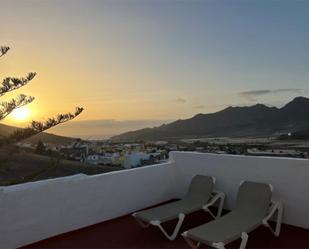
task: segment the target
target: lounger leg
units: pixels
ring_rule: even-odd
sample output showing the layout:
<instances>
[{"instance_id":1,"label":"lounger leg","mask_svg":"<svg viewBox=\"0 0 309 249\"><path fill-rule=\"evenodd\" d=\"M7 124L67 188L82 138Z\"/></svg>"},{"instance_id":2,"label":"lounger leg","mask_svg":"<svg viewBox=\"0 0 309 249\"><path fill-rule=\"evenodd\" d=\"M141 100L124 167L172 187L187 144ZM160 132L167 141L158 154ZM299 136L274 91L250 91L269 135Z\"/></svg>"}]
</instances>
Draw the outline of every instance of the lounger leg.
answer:
<instances>
[{"instance_id":1,"label":"lounger leg","mask_svg":"<svg viewBox=\"0 0 309 249\"><path fill-rule=\"evenodd\" d=\"M185 217L185 215L181 213L178 218L178 222L172 234L170 235L169 236L165 229L161 226L161 222L159 221L153 221L149 223L152 225L157 226L166 237L170 240L174 240L176 238L179 231L181 227Z\"/></svg>"},{"instance_id":2,"label":"lounger leg","mask_svg":"<svg viewBox=\"0 0 309 249\"><path fill-rule=\"evenodd\" d=\"M225 199L225 195L222 193L221 197L220 195L220 200L218 209L217 218L221 217L222 212L224 204Z\"/></svg>"},{"instance_id":3,"label":"lounger leg","mask_svg":"<svg viewBox=\"0 0 309 249\"><path fill-rule=\"evenodd\" d=\"M248 238L248 234L244 232L241 234L241 237L242 241L240 246L239 249L245 249L247 244Z\"/></svg>"},{"instance_id":4,"label":"lounger leg","mask_svg":"<svg viewBox=\"0 0 309 249\"><path fill-rule=\"evenodd\" d=\"M186 236L187 232L184 232L182 235L185 240L189 246L193 249L198 249L200 245L200 242L196 243L196 244L190 239Z\"/></svg>"},{"instance_id":5,"label":"lounger leg","mask_svg":"<svg viewBox=\"0 0 309 249\"><path fill-rule=\"evenodd\" d=\"M279 237L277 236L279 236L281 231L281 227L283 215L283 207L281 203L279 205L277 217L277 222L275 230L275 234L274 232L275 236Z\"/></svg>"},{"instance_id":6,"label":"lounger leg","mask_svg":"<svg viewBox=\"0 0 309 249\"><path fill-rule=\"evenodd\" d=\"M210 208L203 208L205 212L206 211L207 212L215 219L218 218L208 209Z\"/></svg>"},{"instance_id":7,"label":"lounger leg","mask_svg":"<svg viewBox=\"0 0 309 249\"><path fill-rule=\"evenodd\" d=\"M212 246L213 247L217 249L225 249L225 244L222 242L216 242L218 243L213 243Z\"/></svg>"},{"instance_id":8,"label":"lounger leg","mask_svg":"<svg viewBox=\"0 0 309 249\"><path fill-rule=\"evenodd\" d=\"M132 215L142 228L146 228L150 226L150 225L151 224L144 222L136 217L136 213L133 213Z\"/></svg>"},{"instance_id":9,"label":"lounger leg","mask_svg":"<svg viewBox=\"0 0 309 249\"><path fill-rule=\"evenodd\" d=\"M278 202L274 202L272 207L268 216L263 220L263 224L270 229L270 230L277 238L280 234L281 230L282 219L283 215L283 207L282 203ZM277 216L275 232L269 223L268 222L271 218L277 211Z\"/></svg>"},{"instance_id":10,"label":"lounger leg","mask_svg":"<svg viewBox=\"0 0 309 249\"><path fill-rule=\"evenodd\" d=\"M216 194L208 204L203 207L203 210L207 212L215 219L216 219L222 216L221 215L224 203L225 195L224 193L216 191L218 192L214 193ZM219 199L219 204L217 213L216 217L209 209L209 207L214 205Z\"/></svg>"},{"instance_id":11,"label":"lounger leg","mask_svg":"<svg viewBox=\"0 0 309 249\"><path fill-rule=\"evenodd\" d=\"M140 224L140 225L142 228L146 228L150 226L150 224L148 223L146 223L138 219L135 220Z\"/></svg>"}]
</instances>

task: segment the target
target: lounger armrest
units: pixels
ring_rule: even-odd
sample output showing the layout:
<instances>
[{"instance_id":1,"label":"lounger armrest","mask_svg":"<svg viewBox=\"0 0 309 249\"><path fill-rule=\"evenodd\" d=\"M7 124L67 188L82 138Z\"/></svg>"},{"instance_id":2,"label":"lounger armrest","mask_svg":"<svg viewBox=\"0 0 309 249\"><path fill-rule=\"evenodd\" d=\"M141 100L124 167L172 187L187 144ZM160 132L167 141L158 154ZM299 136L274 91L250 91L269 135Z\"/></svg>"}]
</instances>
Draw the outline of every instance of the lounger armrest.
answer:
<instances>
[{"instance_id":1,"label":"lounger armrest","mask_svg":"<svg viewBox=\"0 0 309 249\"><path fill-rule=\"evenodd\" d=\"M203 210L207 211L208 212L215 218L217 218L221 216L222 211L224 203L225 198L225 194L223 192L215 190L214 192L213 190L212 196L210 200L207 204L203 206ZM216 217L210 212L209 207L213 206L217 201L219 201L218 212Z\"/></svg>"},{"instance_id":2,"label":"lounger armrest","mask_svg":"<svg viewBox=\"0 0 309 249\"><path fill-rule=\"evenodd\" d=\"M278 201L272 201L270 207L270 209L268 215L264 218L262 222L265 226L269 227L271 231L276 235L274 236L279 236L281 227L283 212L283 206L282 202ZM277 211L276 227L275 231L272 229L268 222L275 214Z\"/></svg>"}]
</instances>

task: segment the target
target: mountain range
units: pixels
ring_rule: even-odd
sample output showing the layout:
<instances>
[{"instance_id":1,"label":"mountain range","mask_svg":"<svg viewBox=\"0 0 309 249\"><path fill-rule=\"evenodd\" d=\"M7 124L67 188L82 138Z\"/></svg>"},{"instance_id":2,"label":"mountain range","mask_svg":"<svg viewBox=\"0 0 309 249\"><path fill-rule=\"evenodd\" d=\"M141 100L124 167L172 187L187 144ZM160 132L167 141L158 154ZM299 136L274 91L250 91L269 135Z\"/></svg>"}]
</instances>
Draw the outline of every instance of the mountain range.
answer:
<instances>
[{"instance_id":1,"label":"mountain range","mask_svg":"<svg viewBox=\"0 0 309 249\"><path fill-rule=\"evenodd\" d=\"M297 97L281 108L271 107L261 104L257 104L252 106L238 107L230 107L214 113L206 114L198 114L189 119L180 120L167 124L152 128L147 128L124 133L111 138L112 141L121 142L130 142L142 140L154 141L159 140L170 140L188 138L217 137L259 137L276 135L284 133L290 133L309 130L309 98L301 97Z\"/></svg>"}]
</instances>

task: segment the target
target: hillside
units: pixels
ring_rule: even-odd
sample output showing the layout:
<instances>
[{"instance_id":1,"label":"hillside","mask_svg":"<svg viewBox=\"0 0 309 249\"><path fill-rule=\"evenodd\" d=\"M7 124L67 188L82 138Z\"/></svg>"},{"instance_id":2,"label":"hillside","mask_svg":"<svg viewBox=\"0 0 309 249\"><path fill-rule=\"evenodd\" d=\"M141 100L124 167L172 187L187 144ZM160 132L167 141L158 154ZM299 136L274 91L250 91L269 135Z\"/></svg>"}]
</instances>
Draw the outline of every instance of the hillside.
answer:
<instances>
[{"instance_id":1,"label":"hillside","mask_svg":"<svg viewBox=\"0 0 309 249\"><path fill-rule=\"evenodd\" d=\"M85 164L78 162L64 160L60 160L47 156L38 155L20 151L16 148L0 148L0 186L4 186L28 182L54 178L79 174L94 175L122 169L123 168L112 166L105 166Z\"/></svg>"},{"instance_id":2,"label":"hillside","mask_svg":"<svg viewBox=\"0 0 309 249\"><path fill-rule=\"evenodd\" d=\"M194 138L220 136L233 137L251 137L268 136L280 133L285 133L305 130L309 130L309 98L297 97L282 108L270 107L261 104L245 107L229 107L219 112L208 114L199 114L189 119L184 120L180 120L154 128L149 128L125 133L112 137L112 141L124 141L128 142L140 140L167 140L183 138Z\"/></svg>"},{"instance_id":3,"label":"hillside","mask_svg":"<svg viewBox=\"0 0 309 249\"><path fill-rule=\"evenodd\" d=\"M36 143L40 140L44 142L44 143L55 144L55 145L62 144L60 145L68 144L75 140L76 139L68 137L60 136L48 133L41 133L25 140L26 141L32 143ZM2 124L0 124L0 137L4 137L9 135L13 133L16 129L20 129L15 127Z\"/></svg>"}]
</instances>

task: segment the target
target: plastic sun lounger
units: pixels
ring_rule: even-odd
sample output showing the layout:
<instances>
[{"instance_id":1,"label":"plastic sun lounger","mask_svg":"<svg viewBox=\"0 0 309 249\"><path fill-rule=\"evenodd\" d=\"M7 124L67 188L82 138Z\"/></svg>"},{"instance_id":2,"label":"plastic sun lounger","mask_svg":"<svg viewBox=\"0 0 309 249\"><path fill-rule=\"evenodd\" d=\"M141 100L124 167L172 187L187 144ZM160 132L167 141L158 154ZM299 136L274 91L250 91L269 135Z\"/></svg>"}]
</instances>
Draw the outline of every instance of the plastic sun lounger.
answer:
<instances>
[{"instance_id":1,"label":"plastic sun lounger","mask_svg":"<svg viewBox=\"0 0 309 249\"><path fill-rule=\"evenodd\" d=\"M156 226L160 229L165 236L170 240L174 240L177 236L186 215L202 209L210 213L212 217L216 218L221 216L225 195L218 191L212 191L215 183L215 178L207 176L200 175L196 175L192 180L189 189L187 193L183 199L146 210L135 213L133 215L140 225L145 228L151 225ZM161 224L167 221L173 220L178 218L178 222L174 230L171 235L168 234ZM209 207L215 204L219 199L219 205L218 212L216 217L209 209Z\"/></svg>"},{"instance_id":2,"label":"plastic sun lounger","mask_svg":"<svg viewBox=\"0 0 309 249\"><path fill-rule=\"evenodd\" d=\"M267 226L274 234L275 236L279 236L281 227L283 210L282 204L271 200L273 188L271 185L267 184L251 182L242 182L239 189L236 206L235 210L218 219L187 231L182 234L187 243L194 249L198 248L201 243L219 249L224 249L225 245L240 238L242 239L240 249L245 249L248 238L248 233L252 231L261 225ZM268 222L270 219L277 211L277 215L275 232Z\"/></svg>"}]
</instances>

